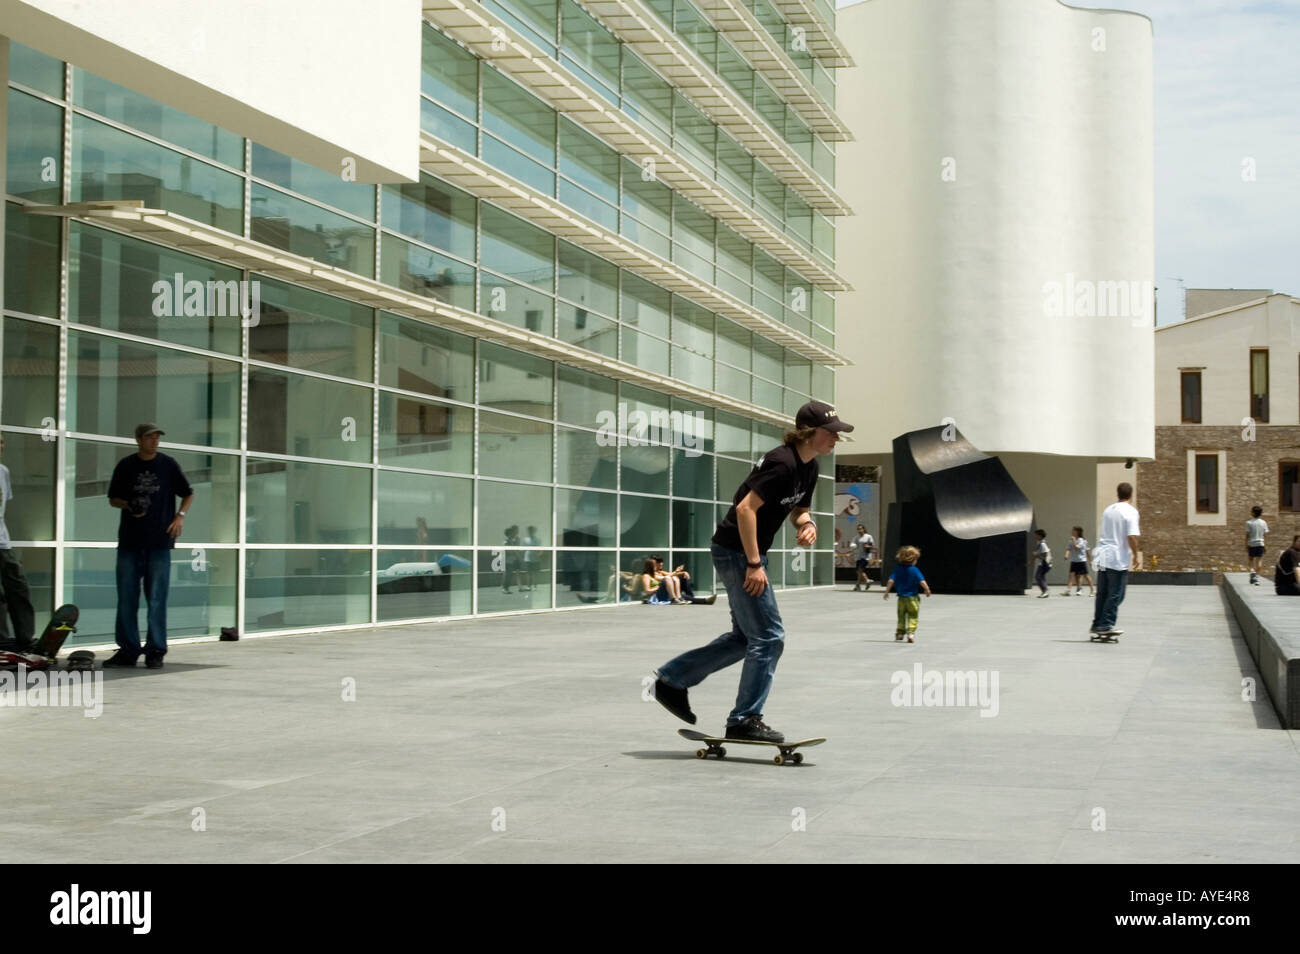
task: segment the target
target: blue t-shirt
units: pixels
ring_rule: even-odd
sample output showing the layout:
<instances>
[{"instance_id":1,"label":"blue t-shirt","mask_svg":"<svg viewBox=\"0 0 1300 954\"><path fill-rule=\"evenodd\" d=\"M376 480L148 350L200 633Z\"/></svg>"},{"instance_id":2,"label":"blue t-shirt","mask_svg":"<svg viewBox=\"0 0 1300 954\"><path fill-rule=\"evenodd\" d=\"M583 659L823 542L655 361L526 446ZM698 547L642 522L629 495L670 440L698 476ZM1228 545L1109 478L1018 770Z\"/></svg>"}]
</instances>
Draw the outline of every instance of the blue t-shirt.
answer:
<instances>
[{"instance_id":1,"label":"blue t-shirt","mask_svg":"<svg viewBox=\"0 0 1300 954\"><path fill-rule=\"evenodd\" d=\"M917 596L920 591L920 584L924 577L919 568L914 565L905 565L899 564L891 574L890 579L894 584L898 596L903 597Z\"/></svg>"}]
</instances>

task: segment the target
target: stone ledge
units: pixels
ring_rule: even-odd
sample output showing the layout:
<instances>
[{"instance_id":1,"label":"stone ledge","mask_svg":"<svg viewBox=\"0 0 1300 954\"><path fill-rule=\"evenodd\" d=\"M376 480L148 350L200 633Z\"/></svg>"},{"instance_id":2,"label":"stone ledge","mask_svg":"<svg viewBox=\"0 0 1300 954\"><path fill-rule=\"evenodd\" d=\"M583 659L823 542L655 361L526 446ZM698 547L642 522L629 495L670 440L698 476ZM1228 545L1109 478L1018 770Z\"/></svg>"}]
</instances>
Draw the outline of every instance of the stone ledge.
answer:
<instances>
[{"instance_id":1,"label":"stone ledge","mask_svg":"<svg viewBox=\"0 0 1300 954\"><path fill-rule=\"evenodd\" d=\"M1225 574L1224 591L1253 658L1260 672L1283 726L1289 729L1300 729L1300 598L1279 597L1274 591L1271 581L1264 580L1257 586L1250 586L1247 573Z\"/></svg>"},{"instance_id":2,"label":"stone ledge","mask_svg":"<svg viewBox=\"0 0 1300 954\"><path fill-rule=\"evenodd\" d=\"M1127 585L1213 585L1215 581L1215 574L1210 571L1135 571L1129 573Z\"/></svg>"}]
</instances>

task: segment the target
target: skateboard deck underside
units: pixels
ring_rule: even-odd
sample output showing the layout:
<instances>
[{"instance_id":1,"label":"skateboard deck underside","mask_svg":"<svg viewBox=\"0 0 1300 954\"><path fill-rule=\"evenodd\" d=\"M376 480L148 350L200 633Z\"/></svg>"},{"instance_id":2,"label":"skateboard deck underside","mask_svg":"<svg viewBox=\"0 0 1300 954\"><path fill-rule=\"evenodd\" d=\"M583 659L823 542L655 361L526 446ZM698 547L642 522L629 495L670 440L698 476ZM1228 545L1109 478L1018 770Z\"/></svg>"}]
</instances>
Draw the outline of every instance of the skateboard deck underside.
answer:
<instances>
[{"instance_id":1,"label":"skateboard deck underside","mask_svg":"<svg viewBox=\"0 0 1300 954\"><path fill-rule=\"evenodd\" d=\"M803 754L793 751L798 748L818 745L828 740L824 738L812 738L794 741L787 741L779 743L759 740L733 739L722 737L714 737L694 730L680 729L677 734L688 740L705 743L707 748L699 749L696 753L697 758L707 758L710 754L719 759L725 757L726 751L725 746L729 744L739 744L769 746L779 749L779 754L772 760L778 764L790 763L801 764Z\"/></svg>"}]
</instances>

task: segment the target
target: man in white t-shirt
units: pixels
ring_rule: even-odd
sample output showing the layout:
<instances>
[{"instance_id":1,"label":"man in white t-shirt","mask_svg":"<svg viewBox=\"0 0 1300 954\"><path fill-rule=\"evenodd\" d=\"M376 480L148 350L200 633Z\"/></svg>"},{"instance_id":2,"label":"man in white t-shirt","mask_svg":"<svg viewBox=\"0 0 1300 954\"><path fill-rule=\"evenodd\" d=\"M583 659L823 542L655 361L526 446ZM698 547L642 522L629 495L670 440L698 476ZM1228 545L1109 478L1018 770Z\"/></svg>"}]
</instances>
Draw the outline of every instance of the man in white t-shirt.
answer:
<instances>
[{"instance_id":1,"label":"man in white t-shirt","mask_svg":"<svg viewBox=\"0 0 1300 954\"><path fill-rule=\"evenodd\" d=\"M871 582L867 573L875 546L873 538L867 531L864 525L859 524L856 529L856 534L853 540L855 551L857 575L854 591L864 590L869 592Z\"/></svg>"},{"instance_id":2,"label":"man in white t-shirt","mask_svg":"<svg viewBox=\"0 0 1300 954\"><path fill-rule=\"evenodd\" d=\"M1131 484L1124 482L1117 486L1117 502L1106 508L1101 519L1098 542L1094 552L1094 567L1099 571L1093 623L1090 630L1092 634L1116 638L1123 631L1116 628L1118 609L1125 596L1128 571L1136 568L1140 531L1138 511L1130 502L1133 492Z\"/></svg>"},{"instance_id":3,"label":"man in white t-shirt","mask_svg":"<svg viewBox=\"0 0 1300 954\"><path fill-rule=\"evenodd\" d=\"M10 644L19 652L29 652L33 646L35 618L30 588L17 555L13 551L4 518L7 506L12 497L10 474L6 466L0 464L0 641ZM4 437L0 434L0 452L4 447Z\"/></svg>"},{"instance_id":4,"label":"man in white t-shirt","mask_svg":"<svg viewBox=\"0 0 1300 954\"><path fill-rule=\"evenodd\" d=\"M1258 585L1262 559L1265 549L1265 536L1269 531L1267 524L1262 518L1262 507L1255 505L1252 509L1252 519L1246 522L1246 539L1250 571L1249 583L1253 585Z\"/></svg>"}]
</instances>

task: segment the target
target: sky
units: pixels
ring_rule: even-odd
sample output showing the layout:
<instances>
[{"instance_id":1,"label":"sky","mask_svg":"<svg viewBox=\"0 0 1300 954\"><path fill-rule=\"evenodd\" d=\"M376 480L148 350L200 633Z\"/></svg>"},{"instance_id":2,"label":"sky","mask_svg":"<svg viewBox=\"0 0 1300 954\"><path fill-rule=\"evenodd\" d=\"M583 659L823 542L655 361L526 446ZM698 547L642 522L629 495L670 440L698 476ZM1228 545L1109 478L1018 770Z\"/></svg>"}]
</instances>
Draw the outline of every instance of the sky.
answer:
<instances>
[{"instance_id":1,"label":"sky","mask_svg":"<svg viewBox=\"0 0 1300 954\"><path fill-rule=\"evenodd\" d=\"M1155 137L1155 280L1158 290L1159 325L1182 318L1182 288L1266 288L1300 297L1300 0L1112 0L1108 3L1073 0L1074 7L1129 10L1152 19L1154 40ZM1243 180L1246 160L1253 160L1254 181Z\"/></svg>"}]
</instances>

